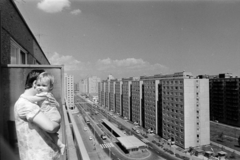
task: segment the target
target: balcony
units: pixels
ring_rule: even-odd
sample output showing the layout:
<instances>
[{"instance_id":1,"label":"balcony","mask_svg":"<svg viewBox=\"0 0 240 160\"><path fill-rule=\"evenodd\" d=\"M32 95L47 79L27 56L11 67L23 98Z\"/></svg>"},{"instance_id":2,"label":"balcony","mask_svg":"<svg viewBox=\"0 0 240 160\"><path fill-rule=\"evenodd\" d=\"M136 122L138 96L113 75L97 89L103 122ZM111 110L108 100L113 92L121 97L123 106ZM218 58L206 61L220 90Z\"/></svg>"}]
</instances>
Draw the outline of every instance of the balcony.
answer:
<instances>
[{"instance_id":1,"label":"balcony","mask_svg":"<svg viewBox=\"0 0 240 160\"><path fill-rule=\"evenodd\" d=\"M58 110L61 112L62 118L61 127L59 132L60 138L67 146L66 155L62 156L62 160L90 160L90 159L83 142L75 121L72 115L72 111L70 109L69 111L68 102L65 100L63 91L64 89L64 82L63 84L64 77L63 66L39 65L8 65L4 66L1 66L0 71L1 71L0 84L1 92L0 100L1 108L0 106L1 119L0 123L1 129L1 140L3 139L4 143L4 147L1 147L1 153L7 153L0 156L4 159L17 159L18 155L17 138L16 134L14 116L13 111L14 105L19 96L24 92L24 86L26 77L29 72L34 69L43 69L47 72L51 73L55 77L56 81L54 85L53 95L62 107Z\"/></svg>"}]
</instances>

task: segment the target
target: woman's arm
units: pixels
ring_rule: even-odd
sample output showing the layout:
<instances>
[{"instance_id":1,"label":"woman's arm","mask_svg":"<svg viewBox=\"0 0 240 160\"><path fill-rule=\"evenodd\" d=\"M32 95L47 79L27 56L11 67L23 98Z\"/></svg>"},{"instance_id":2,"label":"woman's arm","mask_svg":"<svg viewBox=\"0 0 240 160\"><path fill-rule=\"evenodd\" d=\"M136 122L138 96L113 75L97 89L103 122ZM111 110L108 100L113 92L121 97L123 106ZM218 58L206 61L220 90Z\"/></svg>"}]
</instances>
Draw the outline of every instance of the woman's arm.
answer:
<instances>
[{"instance_id":1,"label":"woman's arm","mask_svg":"<svg viewBox=\"0 0 240 160\"><path fill-rule=\"evenodd\" d=\"M23 95L20 97L22 97L33 103L45 100L47 97L46 95L41 95L39 94L38 96L38 94L34 96L27 96Z\"/></svg>"},{"instance_id":2,"label":"woman's arm","mask_svg":"<svg viewBox=\"0 0 240 160\"><path fill-rule=\"evenodd\" d=\"M32 121L36 124L41 128L47 132L51 133L55 133L59 130L60 126L59 124L50 120L43 114L45 113L43 113L40 111L39 111L32 120Z\"/></svg>"}]
</instances>

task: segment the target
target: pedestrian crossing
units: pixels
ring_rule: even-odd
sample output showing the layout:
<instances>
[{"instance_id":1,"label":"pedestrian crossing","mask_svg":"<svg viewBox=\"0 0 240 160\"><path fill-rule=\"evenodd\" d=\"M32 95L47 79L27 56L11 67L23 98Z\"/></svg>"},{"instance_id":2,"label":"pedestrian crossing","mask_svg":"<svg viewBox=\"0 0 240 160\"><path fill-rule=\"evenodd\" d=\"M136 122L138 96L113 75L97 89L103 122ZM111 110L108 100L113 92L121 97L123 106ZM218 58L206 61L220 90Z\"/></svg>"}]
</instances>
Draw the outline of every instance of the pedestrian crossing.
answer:
<instances>
[{"instance_id":1,"label":"pedestrian crossing","mask_svg":"<svg viewBox=\"0 0 240 160\"><path fill-rule=\"evenodd\" d=\"M105 144L100 144L101 148L109 148L114 147L113 143L103 143Z\"/></svg>"}]
</instances>

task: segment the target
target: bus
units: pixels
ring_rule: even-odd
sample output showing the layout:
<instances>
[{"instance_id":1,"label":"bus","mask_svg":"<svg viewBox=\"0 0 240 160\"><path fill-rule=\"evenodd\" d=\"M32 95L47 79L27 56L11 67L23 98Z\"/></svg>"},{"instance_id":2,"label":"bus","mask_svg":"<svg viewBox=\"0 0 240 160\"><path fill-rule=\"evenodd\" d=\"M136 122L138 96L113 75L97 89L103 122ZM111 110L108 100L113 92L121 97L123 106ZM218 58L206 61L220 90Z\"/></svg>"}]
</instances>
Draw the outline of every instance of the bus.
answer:
<instances>
[{"instance_id":1,"label":"bus","mask_svg":"<svg viewBox=\"0 0 240 160\"><path fill-rule=\"evenodd\" d=\"M89 119L86 115L85 118L84 118L86 123L90 123Z\"/></svg>"}]
</instances>

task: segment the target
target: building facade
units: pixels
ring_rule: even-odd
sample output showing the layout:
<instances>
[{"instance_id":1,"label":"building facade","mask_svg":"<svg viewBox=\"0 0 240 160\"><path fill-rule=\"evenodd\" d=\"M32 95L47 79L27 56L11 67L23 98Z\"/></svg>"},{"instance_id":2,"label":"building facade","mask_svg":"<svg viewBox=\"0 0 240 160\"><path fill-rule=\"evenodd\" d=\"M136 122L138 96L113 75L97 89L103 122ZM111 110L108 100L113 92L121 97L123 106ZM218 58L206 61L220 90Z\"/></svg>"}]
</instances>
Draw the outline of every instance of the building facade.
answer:
<instances>
[{"instance_id":1,"label":"building facade","mask_svg":"<svg viewBox=\"0 0 240 160\"><path fill-rule=\"evenodd\" d=\"M87 78L87 89L88 87L87 92L89 94L97 94L98 92L98 82L102 81L99 79L101 78L95 77L97 76L94 76Z\"/></svg>"},{"instance_id":2,"label":"building facade","mask_svg":"<svg viewBox=\"0 0 240 160\"><path fill-rule=\"evenodd\" d=\"M123 98L122 93L122 80L120 79L118 79L115 84L115 91L116 99L115 97L116 105L116 113L120 115L121 116L123 115L122 108L123 108L122 105L123 104L122 101Z\"/></svg>"},{"instance_id":3,"label":"building facade","mask_svg":"<svg viewBox=\"0 0 240 160\"><path fill-rule=\"evenodd\" d=\"M178 76L161 80L162 86L162 122L163 122L162 126L163 139L169 139L175 142L175 144L183 148L193 147L210 144L210 133L209 110L209 79L194 79L190 77L192 76L186 77L182 76Z\"/></svg>"},{"instance_id":4,"label":"building facade","mask_svg":"<svg viewBox=\"0 0 240 160\"><path fill-rule=\"evenodd\" d=\"M109 107L110 111L116 112L116 98L115 100L116 96L115 89L116 83L116 79L112 79L111 81L110 79L110 97L109 95L110 106Z\"/></svg>"},{"instance_id":5,"label":"building facade","mask_svg":"<svg viewBox=\"0 0 240 160\"><path fill-rule=\"evenodd\" d=\"M209 107L209 79L194 79L190 72L179 72L173 74L165 75L143 76L139 78L124 78L121 80L111 81L110 86L110 96L113 91L114 85L115 83L115 93L116 113L119 113L123 118L139 124L151 133L154 133L165 139L173 142L177 145L183 148L195 147L210 144L210 130ZM105 98L106 104L110 100ZM111 104L114 103L110 97ZM105 83L107 84L107 79ZM236 84L232 86L236 86Z\"/></svg>"},{"instance_id":6,"label":"building facade","mask_svg":"<svg viewBox=\"0 0 240 160\"><path fill-rule=\"evenodd\" d=\"M69 75L65 73L64 78L65 90L64 88L65 92L65 96L68 102L70 108L73 109L74 107L74 77L71 75Z\"/></svg>"},{"instance_id":7,"label":"building facade","mask_svg":"<svg viewBox=\"0 0 240 160\"><path fill-rule=\"evenodd\" d=\"M132 91L131 89L132 95L132 108L131 115L132 115L130 119L133 122L137 124L142 125L142 86L143 82L140 79L140 77L134 77L132 81Z\"/></svg>"},{"instance_id":8,"label":"building facade","mask_svg":"<svg viewBox=\"0 0 240 160\"><path fill-rule=\"evenodd\" d=\"M226 75L225 77L222 73L218 78L209 79L210 83L210 120L215 121L217 121L221 123L233 126L240 127L240 78L236 78Z\"/></svg>"},{"instance_id":9,"label":"building facade","mask_svg":"<svg viewBox=\"0 0 240 160\"><path fill-rule=\"evenodd\" d=\"M130 120L131 115L130 115L132 108L131 102L132 104L131 98L132 100L131 95L132 80L132 76L131 78L123 78L122 81L122 93L123 97L122 104L122 117L123 115L124 119L126 119Z\"/></svg>"}]
</instances>

